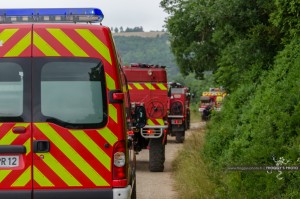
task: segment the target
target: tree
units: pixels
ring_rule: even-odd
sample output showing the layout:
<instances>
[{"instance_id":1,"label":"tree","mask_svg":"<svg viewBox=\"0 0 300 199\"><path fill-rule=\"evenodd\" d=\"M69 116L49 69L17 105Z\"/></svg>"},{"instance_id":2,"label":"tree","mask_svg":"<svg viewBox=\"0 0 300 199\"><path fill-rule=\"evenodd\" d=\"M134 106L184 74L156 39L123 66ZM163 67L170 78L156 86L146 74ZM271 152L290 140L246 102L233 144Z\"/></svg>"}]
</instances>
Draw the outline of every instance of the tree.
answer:
<instances>
[{"instance_id":1,"label":"tree","mask_svg":"<svg viewBox=\"0 0 300 199\"><path fill-rule=\"evenodd\" d=\"M115 26L114 32L117 33L119 32L119 29L116 27Z\"/></svg>"}]
</instances>

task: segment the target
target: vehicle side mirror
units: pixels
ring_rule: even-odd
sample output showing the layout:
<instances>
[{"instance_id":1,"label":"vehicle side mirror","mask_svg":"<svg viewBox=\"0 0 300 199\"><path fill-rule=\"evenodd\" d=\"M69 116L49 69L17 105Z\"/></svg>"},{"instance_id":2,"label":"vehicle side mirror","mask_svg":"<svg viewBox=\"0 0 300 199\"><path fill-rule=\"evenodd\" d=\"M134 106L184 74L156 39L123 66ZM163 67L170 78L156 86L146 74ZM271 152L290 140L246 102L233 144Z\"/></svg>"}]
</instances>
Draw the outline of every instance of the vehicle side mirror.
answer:
<instances>
[{"instance_id":1,"label":"vehicle side mirror","mask_svg":"<svg viewBox=\"0 0 300 199\"><path fill-rule=\"evenodd\" d=\"M147 118L146 114L146 110L144 106L137 106L135 109L135 118L136 124L134 125L138 128L143 128L146 124Z\"/></svg>"}]
</instances>

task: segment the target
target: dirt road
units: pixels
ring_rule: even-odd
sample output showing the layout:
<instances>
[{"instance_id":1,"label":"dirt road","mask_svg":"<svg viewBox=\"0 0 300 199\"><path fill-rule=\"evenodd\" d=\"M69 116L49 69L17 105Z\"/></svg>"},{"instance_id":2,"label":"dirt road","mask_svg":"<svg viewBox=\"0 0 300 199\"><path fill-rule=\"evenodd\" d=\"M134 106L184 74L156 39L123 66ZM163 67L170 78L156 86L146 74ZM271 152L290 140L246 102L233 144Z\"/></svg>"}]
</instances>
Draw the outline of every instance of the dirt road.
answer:
<instances>
[{"instance_id":1,"label":"dirt road","mask_svg":"<svg viewBox=\"0 0 300 199\"><path fill-rule=\"evenodd\" d=\"M165 168L164 172L150 172L148 168L149 158L149 150L142 150L137 156L137 199L174 199L178 198L176 190L174 188L174 180L172 176L172 162L176 156L179 149L181 149L182 145L175 142L175 137L168 136L168 144L166 145L165 154L166 159L164 164ZM186 137L188 137L189 133L193 130L197 129L203 124L199 122L200 123L191 123L191 130L186 131Z\"/></svg>"}]
</instances>

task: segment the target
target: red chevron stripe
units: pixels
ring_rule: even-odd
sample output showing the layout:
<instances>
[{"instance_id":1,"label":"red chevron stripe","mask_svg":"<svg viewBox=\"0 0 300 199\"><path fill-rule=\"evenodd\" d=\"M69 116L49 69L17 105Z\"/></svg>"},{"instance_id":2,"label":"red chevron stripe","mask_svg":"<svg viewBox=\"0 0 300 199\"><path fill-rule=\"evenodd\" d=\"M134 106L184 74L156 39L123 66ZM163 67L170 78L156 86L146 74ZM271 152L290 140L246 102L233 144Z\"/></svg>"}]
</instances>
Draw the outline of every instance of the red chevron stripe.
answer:
<instances>
[{"instance_id":1,"label":"red chevron stripe","mask_svg":"<svg viewBox=\"0 0 300 199\"><path fill-rule=\"evenodd\" d=\"M48 28L56 28L58 27L46 26L38 26L38 28L34 28L34 31L44 40L60 55L63 56L69 56L73 57L73 54L53 36L45 29ZM39 54L38 55L39 51L33 51L33 56L46 56L42 53L43 54Z\"/></svg>"},{"instance_id":2,"label":"red chevron stripe","mask_svg":"<svg viewBox=\"0 0 300 199\"><path fill-rule=\"evenodd\" d=\"M65 168L70 172L72 176L76 178L78 182L80 182L85 188L86 186L90 187L94 186L93 182L79 169L75 166L73 162L71 162L67 156L55 145L52 142L50 143L51 147L50 154ZM64 182L63 183L55 183L62 181L59 176L58 177L56 173L55 176L51 176L49 172L53 172L49 167L45 168L42 166L46 164L42 160L40 161L35 161L34 163L37 168L49 179L54 178L54 177L60 181L50 181L56 186L54 187L58 187L63 186ZM35 135L39 138L37 139L42 139L51 140L38 129L36 130L40 132L36 132ZM63 161L59 161L62 160L63 158Z\"/></svg>"},{"instance_id":3,"label":"red chevron stripe","mask_svg":"<svg viewBox=\"0 0 300 199\"><path fill-rule=\"evenodd\" d=\"M51 127L57 132L59 132L60 136L82 157L88 162L91 167L93 167L96 172L109 182L111 181L111 173L100 163L98 161L67 129L65 129L56 125L50 124ZM68 168L68 171L85 187L95 187L95 186L91 180L80 170L77 167L60 149L63 146L55 146L54 143L51 143L51 153L56 159L58 161L66 168ZM38 139L46 139L51 140L44 134ZM104 147L104 142L102 142ZM44 175L46 175L47 176L45 172Z\"/></svg>"},{"instance_id":4,"label":"red chevron stripe","mask_svg":"<svg viewBox=\"0 0 300 199\"><path fill-rule=\"evenodd\" d=\"M24 26L26 27L10 27L14 29L20 29L6 41L0 49L0 57L2 57L9 51L22 39L30 32L31 32L31 26L29 29L29 26ZM30 50L27 49L26 50L26 51L22 53L22 56L26 56L27 57L31 56L31 54ZM4 28L7 29L9 28ZM30 47L28 48L30 49Z\"/></svg>"},{"instance_id":5,"label":"red chevron stripe","mask_svg":"<svg viewBox=\"0 0 300 199\"><path fill-rule=\"evenodd\" d=\"M3 123L0 127L0 140L10 131L15 124L16 123Z\"/></svg>"}]
</instances>

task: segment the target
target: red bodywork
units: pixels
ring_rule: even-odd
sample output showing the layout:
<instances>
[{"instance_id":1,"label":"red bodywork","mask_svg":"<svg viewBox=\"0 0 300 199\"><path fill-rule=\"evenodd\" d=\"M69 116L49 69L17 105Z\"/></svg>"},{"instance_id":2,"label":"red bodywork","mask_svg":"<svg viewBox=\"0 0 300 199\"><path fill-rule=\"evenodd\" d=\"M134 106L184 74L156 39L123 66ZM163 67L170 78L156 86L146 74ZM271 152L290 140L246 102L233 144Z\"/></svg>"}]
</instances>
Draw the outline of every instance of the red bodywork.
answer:
<instances>
[{"instance_id":1,"label":"red bodywork","mask_svg":"<svg viewBox=\"0 0 300 199\"><path fill-rule=\"evenodd\" d=\"M130 184L129 155L127 144L127 128L125 116L123 86L120 76L120 65L109 28L102 26L71 24L14 24L10 25L0 25L0 70L7 71L8 77L0 79L0 85L4 90L0 94L0 101L5 105L13 108L8 99L17 98L15 105L21 104L21 114L14 117L6 116L14 113L6 107L8 115L0 111L0 156L4 159L5 157L18 158L19 167L3 167L9 163L4 162L0 168L0 189L12 192L11 198L31 198L32 194L36 199L40 198L44 199L47 194L53 194L48 197L61 198L61 193L71 194L79 192L79 197L74 194L72 198L79 198L83 190L87 189L112 196L113 188L125 188ZM56 107L48 108L42 105L45 101L50 104L62 102L67 95L76 97L68 102L74 105L74 109L63 110L72 120L72 114L75 108L80 111L87 112L87 106L92 110L83 120L75 127L59 120L54 118L60 114L48 118L47 112L56 114L54 110L61 111ZM78 66L79 71L86 64L90 66L95 63L95 68L86 67L89 72L84 73L84 80L76 81L77 76L67 73L61 73L64 69L63 64L59 65L63 70L53 71L47 74L51 69L48 65L60 63L65 63L66 68L70 69L78 62L83 63ZM87 90L87 92L91 92L90 98L94 99L98 97L102 104L97 107L89 104L96 104L97 100L79 103L78 98L88 99L77 94ZM116 154L125 154L126 162L124 166L117 167L113 165L116 158ZM60 88L42 91L59 82L65 87L72 88L63 93ZM96 82L101 88L102 94L95 86L91 82ZM90 194L94 193L86 191L85 195L88 199ZM80 83L81 87L74 88L72 85ZM96 118L90 123L89 117ZM72 69L75 75L78 71ZM95 120L96 125L90 125ZM100 67L102 72L97 73ZM9 79L10 74L14 79ZM99 112L99 107L104 110ZM41 78L45 73L45 79Z\"/></svg>"},{"instance_id":2,"label":"red bodywork","mask_svg":"<svg viewBox=\"0 0 300 199\"><path fill-rule=\"evenodd\" d=\"M169 102L170 109L168 117L169 125L169 132L172 136L176 135L176 132L181 132L186 130L189 129L190 123L190 99L191 95L190 95L188 87L180 85L181 84L175 83L170 83L169 86L169 98L170 104Z\"/></svg>"},{"instance_id":3,"label":"red bodywork","mask_svg":"<svg viewBox=\"0 0 300 199\"><path fill-rule=\"evenodd\" d=\"M127 79L131 105L133 107L140 106L144 106L146 110L147 118L147 123L145 127L141 131L142 135L147 138L156 137L160 137L162 132L167 128L168 99L167 86L167 78L166 71L164 67L160 67L148 65L143 65L137 64L135 65L127 66L123 66L122 68L124 72ZM148 131L146 130L155 130L153 131ZM152 132L150 134L146 132Z\"/></svg>"}]
</instances>

